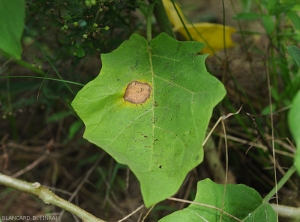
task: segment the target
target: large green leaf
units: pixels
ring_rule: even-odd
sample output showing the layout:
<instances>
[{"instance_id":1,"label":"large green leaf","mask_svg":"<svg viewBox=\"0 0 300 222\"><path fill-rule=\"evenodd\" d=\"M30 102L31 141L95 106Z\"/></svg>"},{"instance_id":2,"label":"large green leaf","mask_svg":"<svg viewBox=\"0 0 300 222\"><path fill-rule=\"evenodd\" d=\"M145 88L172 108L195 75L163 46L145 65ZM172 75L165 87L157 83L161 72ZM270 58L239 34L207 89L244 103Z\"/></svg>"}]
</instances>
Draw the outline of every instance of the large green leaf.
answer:
<instances>
[{"instance_id":1,"label":"large green leaf","mask_svg":"<svg viewBox=\"0 0 300 222\"><path fill-rule=\"evenodd\" d=\"M264 203L258 192L251 188L241 184L237 185L229 184L226 185L226 189L224 189L224 185L217 184L208 179L206 179L197 183L197 193L194 202L200 203L199 205L193 204L184 209L171 214L158 221L161 222L180 222L219 221L227 222L246 221L256 221L273 222L277 221L276 214L269 203ZM226 195L224 197L224 191Z\"/></svg>"},{"instance_id":2,"label":"large green leaf","mask_svg":"<svg viewBox=\"0 0 300 222\"><path fill-rule=\"evenodd\" d=\"M21 43L20 41L22 34L24 26L25 12L25 8L24 1L22 0L13 1L9 0L0 0L0 49L13 56L19 59L21 55L22 49Z\"/></svg>"},{"instance_id":3,"label":"large green leaf","mask_svg":"<svg viewBox=\"0 0 300 222\"><path fill-rule=\"evenodd\" d=\"M139 35L132 35L129 41L125 41L119 48L108 54L102 55L102 70L98 77L86 85L77 95L72 104L75 110L86 125L84 137L105 150L120 163L128 165L140 181L143 198L146 206L148 207L176 193L188 172L203 161L203 150L202 145L213 107L225 96L225 90L221 82L207 72L204 63L206 55L197 55L204 44L196 42L179 42L163 33L149 42Z\"/></svg>"}]
</instances>

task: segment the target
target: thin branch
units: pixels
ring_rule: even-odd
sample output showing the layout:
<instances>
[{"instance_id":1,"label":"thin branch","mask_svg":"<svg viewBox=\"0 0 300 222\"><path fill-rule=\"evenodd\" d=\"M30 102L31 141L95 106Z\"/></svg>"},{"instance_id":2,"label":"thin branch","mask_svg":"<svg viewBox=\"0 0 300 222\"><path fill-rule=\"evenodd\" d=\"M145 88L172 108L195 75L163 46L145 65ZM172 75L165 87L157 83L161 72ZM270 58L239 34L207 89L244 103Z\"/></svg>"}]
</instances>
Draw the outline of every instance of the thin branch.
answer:
<instances>
[{"instance_id":1,"label":"thin branch","mask_svg":"<svg viewBox=\"0 0 300 222\"><path fill-rule=\"evenodd\" d=\"M107 153L103 152L94 163L93 165L88 171L85 175L84 178L77 187L76 189L68 200L70 202L72 201L84 184L88 179L91 174L94 170L99 164L100 162L106 154ZM68 210L64 208L63 207L64 211L63 209L59 216L59 219L61 219L63 215L65 210Z\"/></svg>"},{"instance_id":2,"label":"thin branch","mask_svg":"<svg viewBox=\"0 0 300 222\"><path fill-rule=\"evenodd\" d=\"M43 154L45 155L41 156L29 165L27 166L23 169L12 175L13 178L16 178L31 170L46 159L47 158L47 154Z\"/></svg>"},{"instance_id":3,"label":"thin branch","mask_svg":"<svg viewBox=\"0 0 300 222\"><path fill-rule=\"evenodd\" d=\"M143 205L142 205L139 207L131 213L125 217L120 220L117 221L120 222L124 221L140 210L145 206Z\"/></svg>"},{"instance_id":4,"label":"thin branch","mask_svg":"<svg viewBox=\"0 0 300 222\"><path fill-rule=\"evenodd\" d=\"M42 200L47 204L52 204L59 207L64 209L77 216L81 219L86 222L105 222L89 213L77 206L59 197L52 192L48 189L41 185L37 182L33 183L31 183L14 178L11 177L0 173L0 184L20 190L34 195L38 197Z\"/></svg>"},{"instance_id":5,"label":"thin branch","mask_svg":"<svg viewBox=\"0 0 300 222\"><path fill-rule=\"evenodd\" d=\"M275 154L275 150L274 135L274 126L273 111L272 96L271 89L271 85L269 71L269 56L270 48L268 44L267 51L267 55L265 67L266 68L266 72L268 87L269 102L270 110L271 133L272 151L273 158L274 160L273 165L274 169L274 173L275 191L276 204L278 205L279 204L278 199L278 187L277 178L276 167L278 164ZM277 222L278 220L278 215L277 217Z\"/></svg>"},{"instance_id":6,"label":"thin branch","mask_svg":"<svg viewBox=\"0 0 300 222\"><path fill-rule=\"evenodd\" d=\"M230 113L225 116L221 116L210 131L206 137L203 143L202 144L203 147L206 143L208 139L218 124L221 120L224 120L232 116L233 115L234 115L238 114L241 110L243 106L242 105L238 111L234 113Z\"/></svg>"},{"instance_id":7,"label":"thin branch","mask_svg":"<svg viewBox=\"0 0 300 222\"><path fill-rule=\"evenodd\" d=\"M265 196L263 200L266 203L267 202L275 195L276 199L277 197L276 193L282 188L282 187L291 177L296 170L296 168L294 164L293 166L291 166L289 170L286 172L282 178L270 192Z\"/></svg>"},{"instance_id":8,"label":"thin branch","mask_svg":"<svg viewBox=\"0 0 300 222\"><path fill-rule=\"evenodd\" d=\"M144 217L143 218L142 222L144 222L147 217L152 210L155 206L155 203L148 211Z\"/></svg>"}]
</instances>

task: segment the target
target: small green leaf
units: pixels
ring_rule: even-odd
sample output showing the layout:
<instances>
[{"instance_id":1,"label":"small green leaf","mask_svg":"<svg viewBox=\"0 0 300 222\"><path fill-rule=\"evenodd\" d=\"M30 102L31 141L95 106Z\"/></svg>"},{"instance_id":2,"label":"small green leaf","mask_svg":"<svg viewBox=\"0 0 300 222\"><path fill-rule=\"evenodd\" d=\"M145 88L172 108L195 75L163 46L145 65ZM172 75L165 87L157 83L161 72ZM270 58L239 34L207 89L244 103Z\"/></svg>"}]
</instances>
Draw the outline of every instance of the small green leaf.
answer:
<instances>
[{"instance_id":1,"label":"small green leaf","mask_svg":"<svg viewBox=\"0 0 300 222\"><path fill-rule=\"evenodd\" d=\"M293 58L299 67L300 67L300 49L298 47L291 45L293 46L288 46L287 49L288 52Z\"/></svg>"},{"instance_id":2,"label":"small green leaf","mask_svg":"<svg viewBox=\"0 0 300 222\"><path fill-rule=\"evenodd\" d=\"M78 121L73 122L71 126L69 127L68 138L69 139L73 139L75 134L82 128L83 124L84 123L80 120L76 120Z\"/></svg>"},{"instance_id":3,"label":"small green leaf","mask_svg":"<svg viewBox=\"0 0 300 222\"><path fill-rule=\"evenodd\" d=\"M278 3L280 1L278 0L265 0L267 1L262 1L262 3L266 9L267 9L269 14L272 14L274 10L274 9Z\"/></svg>"},{"instance_id":4,"label":"small green leaf","mask_svg":"<svg viewBox=\"0 0 300 222\"><path fill-rule=\"evenodd\" d=\"M205 65L206 55L197 55L204 44L197 42L180 42L163 33L149 42L141 36L134 34L118 48L111 53L102 55L102 70L98 77L86 85L77 95L72 103L73 107L86 126L84 137L105 150L120 163L128 165L140 181L142 193L146 208L161 201L176 193L189 171L203 161L203 150L202 146L213 107L225 96L225 89L221 82L207 72Z\"/></svg>"},{"instance_id":5,"label":"small green leaf","mask_svg":"<svg viewBox=\"0 0 300 222\"><path fill-rule=\"evenodd\" d=\"M300 29L300 18L298 14L296 12L292 11L289 11L286 13L288 17L293 23L296 28L296 29Z\"/></svg>"},{"instance_id":6,"label":"small green leaf","mask_svg":"<svg viewBox=\"0 0 300 222\"><path fill-rule=\"evenodd\" d=\"M62 111L58 112L54 114L47 118L47 122L49 123L52 122L56 122L61 120L71 115L73 113L70 111Z\"/></svg>"},{"instance_id":7,"label":"small green leaf","mask_svg":"<svg viewBox=\"0 0 300 222\"><path fill-rule=\"evenodd\" d=\"M272 87L271 89L271 93L272 97L276 102L280 100L280 95L278 91L275 87Z\"/></svg>"},{"instance_id":8,"label":"small green leaf","mask_svg":"<svg viewBox=\"0 0 300 222\"><path fill-rule=\"evenodd\" d=\"M297 151L295 157L295 165L299 174L300 174L300 124L299 126L300 120L300 91L299 91L294 98L292 104L292 106L289 112L288 117L289 124L290 130L295 140L297 147Z\"/></svg>"},{"instance_id":9,"label":"small green leaf","mask_svg":"<svg viewBox=\"0 0 300 222\"><path fill-rule=\"evenodd\" d=\"M11 55L16 57L18 60L21 56L22 50L21 42L20 42L24 26L25 14L25 8L24 1L22 0L13 1L9 0L0 0L0 49Z\"/></svg>"},{"instance_id":10,"label":"small green leaf","mask_svg":"<svg viewBox=\"0 0 300 222\"><path fill-rule=\"evenodd\" d=\"M257 221L276 222L276 214L272 208L268 203L264 203L258 192L251 188L241 184L237 185L229 184L226 185L226 189L224 189L224 185L217 184L208 179L200 181L197 185L197 193L194 201L201 205L192 204L184 209L171 214L158 221L161 222L187 222L212 221L235 222L239 220L242 221ZM223 195L225 191L227 195Z\"/></svg>"},{"instance_id":11,"label":"small green leaf","mask_svg":"<svg viewBox=\"0 0 300 222\"><path fill-rule=\"evenodd\" d=\"M85 56L85 52L83 48L79 46L76 51L75 54L77 57L81 57Z\"/></svg>"},{"instance_id":12,"label":"small green leaf","mask_svg":"<svg viewBox=\"0 0 300 222\"><path fill-rule=\"evenodd\" d=\"M276 4L276 5L273 9L273 11L268 14L276 15L279 15L284 13L293 9L294 10L296 10L292 8L296 5L296 1L293 1L289 3L287 2L283 4Z\"/></svg>"},{"instance_id":13,"label":"small green leaf","mask_svg":"<svg viewBox=\"0 0 300 222\"><path fill-rule=\"evenodd\" d=\"M247 20L256 20L262 17L261 15L256 13L250 12L242 12L244 13L240 13L233 16L234 19Z\"/></svg>"},{"instance_id":14,"label":"small green leaf","mask_svg":"<svg viewBox=\"0 0 300 222\"><path fill-rule=\"evenodd\" d=\"M269 15L266 15L262 16L262 21L266 31L268 35L271 35L275 29L275 25L273 19L272 20L272 16Z\"/></svg>"},{"instance_id":15,"label":"small green leaf","mask_svg":"<svg viewBox=\"0 0 300 222\"><path fill-rule=\"evenodd\" d=\"M266 115L270 115L271 113L271 109L270 105L266 106L261 112L261 114ZM275 112L277 108L276 104L274 102L272 105L272 112Z\"/></svg>"}]
</instances>

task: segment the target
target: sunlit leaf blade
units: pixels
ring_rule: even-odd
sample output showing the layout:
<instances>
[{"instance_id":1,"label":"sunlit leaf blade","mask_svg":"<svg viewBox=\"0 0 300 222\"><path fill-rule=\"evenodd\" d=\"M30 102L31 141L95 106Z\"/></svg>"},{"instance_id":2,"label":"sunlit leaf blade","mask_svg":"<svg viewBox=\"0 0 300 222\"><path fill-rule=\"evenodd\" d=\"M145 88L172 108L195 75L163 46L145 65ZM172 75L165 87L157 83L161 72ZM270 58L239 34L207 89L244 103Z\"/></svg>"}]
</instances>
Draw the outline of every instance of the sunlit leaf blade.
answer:
<instances>
[{"instance_id":1,"label":"sunlit leaf blade","mask_svg":"<svg viewBox=\"0 0 300 222\"><path fill-rule=\"evenodd\" d=\"M294 160L296 168L299 174L300 174L300 129L299 125L300 121L300 91L299 91L294 98L292 104L292 106L289 113L288 118L290 130L296 142L297 147L297 151L295 156L295 160ZM288 52L293 58L299 67L300 67L300 49L293 45L286 48Z\"/></svg>"},{"instance_id":2,"label":"sunlit leaf blade","mask_svg":"<svg viewBox=\"0 0 300 222\"><path fill-rule=\"evenodd\" d=\"M225 90L221 82L207 72L205 66L205 55L198 55L199 50L203 47L203 43L193 42L179 42L162 33L149 43L142 37L134 34L117 49L110 53L102 55L102 69L98 77L86 85L77 95L72 104L75 110L86 125L84 137L105 150L120 163L128 165L140 181L143 198L146 206L148 207L176 193L189 171L202 162L203 156L202 144L213 108L225 95ZM137 98L150 90L150 97L138 104L134 104L126 100L135 101L124 95L126 91ZM132 92L128 89L132 87L137 87Z\"/></svg>"},{"instance_id":3,"label":"sunlit leaf blade","mask_svg":"<svg viewBox=\"0 0 300 222\"><path fill-rule=\"evenodd\" d=\"M188 207L184 209L171 214L158 221L161 222L180 222L219 221L228 222L245 221L253 221L276 222L276 214L272 208L268 203L264 203L258 192L251 188L241 184L239 185L227 184L225 190L223 185L217 184L208 179L206 179L197 183L197 193L194 201L201 205L192 204Z\"/></svg>"},{"instance_id":4,"label":"sunlit leaf blade","mask_svg":"<svg viewBox=\"0 0 300 222\"><path fill-rule=\"evenodd\" d=\"M295 157L295 165L299 174L300 174L300 124L299 126L300 120L300 90L296 95L293 100L291 109L290 109L288 117L290 130L295 140L297 147L297 151Z\"/></svg>"},{"instance_id":5,"label":"sunlit leaf blade","mask_svg":"<svg viewBox=\"0 0 300 222\"><path fill-rule=\"evenodd\" d=\"M25 12L25 5L23 0L12 1L10 0L0 0L0 49L13 56L19 59L21 55L22 49L21 42L20 42L24 26Z\"/></svg>"}]
</instances>

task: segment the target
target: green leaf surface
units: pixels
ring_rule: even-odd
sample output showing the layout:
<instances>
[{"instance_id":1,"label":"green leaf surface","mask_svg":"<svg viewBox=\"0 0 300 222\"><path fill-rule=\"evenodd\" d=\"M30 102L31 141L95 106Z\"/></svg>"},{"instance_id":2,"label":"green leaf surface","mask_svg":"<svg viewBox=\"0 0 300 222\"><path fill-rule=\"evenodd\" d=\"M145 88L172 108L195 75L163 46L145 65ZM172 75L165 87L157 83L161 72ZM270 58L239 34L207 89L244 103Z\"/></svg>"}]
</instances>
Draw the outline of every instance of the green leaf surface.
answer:
<instances>
[{"instance_id":1,"label":"green leaf surface","mask_svg":"<svg viewBox=\"0 0 300 222\"><path fill-rule=\"evenodd\" d=\"M300 19L299 15L295 12L291 10L292 11L289 11L286 13L288 17L293 23L296 28L296 29L300 29Z\"/></svg>"},{"instance_id":2,"label":"green leaf surface","mask_svg":"<svg viewBox=\"0 0 300 222\"><path fill-rule=\"evenodd\" d=\"M278 0L265 0L267 1L263 1L261 2L268 11L269 14L273 14L271 13L275 10L274 9L278 3L280 1Z\"/></svg>"},{"instance_id":3,"label":"green leaf surface","mask_svg":"<svg viewBox=\"0 0 300 222\"><path fill-rule=\"evenodd\" d=\"M300 49L297 47L293 45L292 46L288 46L287 49L288 52L293 58L299 67L300 67Z\"/></svg>"},{"instance_id":4,"label":"green leaf surface","mask_svg":"<svg viewBox=\"0 0 300 222\"><path fill-rule=\"evenodd\" d=\"M102 55L102 69L98 77L86 85L77 95L72 104L75 110L86 126L84 138L104 149L120 163L128 165L140 181L142 193L146 208L161 201L176 193L188 172L203 161L203 150L202 145L213 107L225 96L225 89L221 82L207 72L205 65L206 55L198 55L204 44L197 42L180 42L163 33L148 43L143 37L134 34L117 49L110 53Z\"/></svg>"},{"instance_id":5,"label":"green leaf surface","mask_svg":"<svg viewBox=\"0 0 300 222\"><path fill-rule=\"evenodd\" d=\"M297 170L300 175L300 129L299 125L300 121L300 91L299 91L294 98L292 104L292 106L289 112L288 119L290 130L295 140L297 147L297 149L294 161ZM288 52L293 58L296 62L299 67L300 67L300 49L297 47L292 45L292 46L287 47Z\"/></svg>"},{"instance_id":6,"label":"green leaf surface","mask_svg":"<svg viewBox=\"0 0 300 222\"><path fill-rule=\"evenodd\" d=\"M55 113L47 118L47 123L56 122L58 122L66 118L67 117L68 117L73 113L69 110L67 111L60 111Z\"/></svg>"},{"instance_id":7,"label":"green leaf surface","mask_svg":"<svg viewBox=\"0 0 300 222\"><path fill-rule=\"evenodd\" d=\"M275 25L273 19L272 20L272 16L269 15L266 15L262 16L262 21L266 31L268 35L271 35L275 29Z\"/></svg>"},{"instance_id":8,"label":"green leaf surface","mask_svg":"<svg viewBox=\"0 0 300 222\"><path fill-rule=\"evenodd\" d=\"M290 130L295 140L297 147L297 151L295 157L295 165L298 172L300 175L300 124L299 126L300 120L300 91L299 91L294 98L292 104L292 106L289 112L288 118Z\"/></svg>"},{"instance_id":9,"label":"green leaf surface","mask_svg":"<svg viewBox=\"0 0 300 222\"><path fill-rule=\"evenodd\" d=\"M224 189L224 185L217 184L208 179L206 179L197 183L197 193L194 201L200 204L192 204L188 207L184 209L171 214L158 221L161 222L180 222L219 221L227 222L246 221L258 221L271 222L276 221L276 214L272 208L268 203L264 203L258 192L251 188L241 184L237 185L229 184L226 185L226 189Z\"/></svg>"},{"instance_id":10,"label":"green leaf surface","mask_svg":"<svg viewBox=\"0 0 300 222\"><path fill-rule=\"evenodd\" d=\"M76 120L78 121L73 122L69 128L68 133L68 138L69 140L73 139L75 135L83 126L83 124L81 120Z\"/></svg>"},{"instance_id":11,"label":"green leaf surface","mask_svg":"<svg viewBox=\"0 0 300 222\"><path fill-rule=\"evenodd\" d=\"M256 13L250 12L241 12L243 13L239 13L233 16L233 19L250 20L256 20L262 17L262 15Z\"/></svg>"},{"instance_id":12,"label":"green leaf surface","mask_svg":"<svg viewBox=\"0 0 300 222\"><path fill-rule=\"evenodd\" d=\"M22 47L20 42L24 26L25 12L25 8L24 1L22 0L13 1L9 0L0 0L0 49L11 55L16 57L18 59L21 57Z\"/></svg>"},{"instance_id":13,"label":"green leaf surface","mask_svg":"<svg viewBox=\"0 0 300 222\"><path fill-rule=\"evenodd\" d=\"M85 56L85 52L83 48L79 46L76 50L75 54L76 55L74 56L81 57Z\"/></svg>"}]
</instances>

